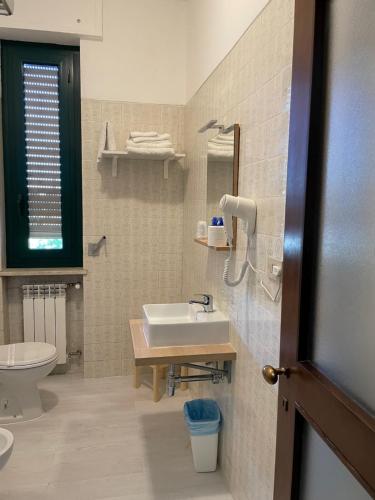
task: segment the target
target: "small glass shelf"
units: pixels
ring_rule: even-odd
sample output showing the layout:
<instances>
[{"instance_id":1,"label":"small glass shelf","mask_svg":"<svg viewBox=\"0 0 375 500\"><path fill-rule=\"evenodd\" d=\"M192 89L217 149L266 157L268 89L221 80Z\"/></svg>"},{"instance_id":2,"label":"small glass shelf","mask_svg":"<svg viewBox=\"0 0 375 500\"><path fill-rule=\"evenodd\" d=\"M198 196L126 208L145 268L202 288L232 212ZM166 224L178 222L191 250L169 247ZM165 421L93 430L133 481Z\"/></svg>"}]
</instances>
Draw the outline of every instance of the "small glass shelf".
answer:
<instances>
[{"instance_id":1,"label":"small glass shelf","mask_svg":"<svg viewBox=\"0 0 375 500\"><path fill-rule=\"evenodd\" d=\"M209 246L208 243L208 238L194 238L194 241L199 244L212 249L216 251L229 251L229 249L230 249L228 245L213 246Z\"/></svg>"}]
</instances>

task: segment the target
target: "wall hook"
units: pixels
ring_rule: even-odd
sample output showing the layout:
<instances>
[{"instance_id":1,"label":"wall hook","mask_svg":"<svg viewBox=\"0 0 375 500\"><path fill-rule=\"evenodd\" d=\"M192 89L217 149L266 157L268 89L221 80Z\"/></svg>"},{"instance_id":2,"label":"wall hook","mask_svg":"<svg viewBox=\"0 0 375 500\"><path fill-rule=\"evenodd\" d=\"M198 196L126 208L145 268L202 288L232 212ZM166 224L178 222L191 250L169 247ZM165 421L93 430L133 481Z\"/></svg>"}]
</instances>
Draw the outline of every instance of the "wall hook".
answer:
<instances>
[{"instance_id":1,"label":"wall hook","mask_svg":"<svg viewBox=\"0 0 375 500\"><path fill-rule=\"evenodd\" d=\"M99 256L100 252L100 250L102 246L106 240L106 235L102 236L98 242L94 243L88 243L88 256Z\"/></svg>"}]
</instances>

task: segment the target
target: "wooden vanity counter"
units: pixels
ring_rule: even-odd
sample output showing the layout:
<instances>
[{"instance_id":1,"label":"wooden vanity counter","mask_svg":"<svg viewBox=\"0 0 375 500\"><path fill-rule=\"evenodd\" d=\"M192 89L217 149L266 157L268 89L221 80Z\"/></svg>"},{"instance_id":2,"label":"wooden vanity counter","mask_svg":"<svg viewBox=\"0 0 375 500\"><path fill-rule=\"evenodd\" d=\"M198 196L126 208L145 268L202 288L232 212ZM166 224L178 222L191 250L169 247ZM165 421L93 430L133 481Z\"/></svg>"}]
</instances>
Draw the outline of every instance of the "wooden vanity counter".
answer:
<instances>
[{"instance_id":1,"label":"wooden vanity counter","mask_svg":"<svg viewBox=\"0 0 375 500\"><path fill-rule=\"evenodd\" d=\"M218 344L182 346L160 347L148 347L143 328L144 320L134 319L129 321L134 351L135 366L177 364L182 363L199 362L220 361L235 360L237 354L231 343Z\"/></svg>"}]
</instances>

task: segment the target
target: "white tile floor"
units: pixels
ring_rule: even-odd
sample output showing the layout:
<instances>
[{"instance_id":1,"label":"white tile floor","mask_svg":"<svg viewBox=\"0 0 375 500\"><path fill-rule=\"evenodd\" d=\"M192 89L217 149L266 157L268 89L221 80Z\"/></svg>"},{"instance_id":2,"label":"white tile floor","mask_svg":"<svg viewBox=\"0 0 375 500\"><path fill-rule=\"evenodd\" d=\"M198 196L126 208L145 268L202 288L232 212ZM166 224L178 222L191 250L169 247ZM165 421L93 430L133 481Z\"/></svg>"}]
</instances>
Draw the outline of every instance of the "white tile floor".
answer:
<instances>
[{"instance_id":1,"label":"white tile floor","mask_svg":"<svg viewBox=\"0 0 375 500\"><path fill-rule=\"evenodd\" d=\"M76 375L50 376L40 385L43 403L48 413L33 422L14 424L7 427L15 434L15 446L13 454L7 465L0 473L0 500L94 500L98 499L117 500L185 500L232 499L219 472L198 475L193 469L188 435L185 429L182 412L183 403L188 394L180 392L173 398L164 397L159 403L153 404L151 390L143 386L137 390L133 389L131 377L118 377L98 379L84 379Z\"/></svg>"}]
</instances>

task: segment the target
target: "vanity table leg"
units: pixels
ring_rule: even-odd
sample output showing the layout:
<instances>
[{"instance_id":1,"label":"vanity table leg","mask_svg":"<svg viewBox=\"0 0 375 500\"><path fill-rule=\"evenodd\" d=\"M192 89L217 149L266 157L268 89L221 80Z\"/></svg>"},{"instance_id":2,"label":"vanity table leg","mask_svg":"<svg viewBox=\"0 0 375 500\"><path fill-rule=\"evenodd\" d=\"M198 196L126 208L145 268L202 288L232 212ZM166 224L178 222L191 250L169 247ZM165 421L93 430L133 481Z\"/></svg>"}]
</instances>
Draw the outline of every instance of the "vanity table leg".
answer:
<instances>
[{"instance_id":1,"label":"vanity table leg","mask_svg":"<svg viewBox=\"0 0 375 500\"><path fill-rule=\"evenodd\" d=\"M141 384L141 367L134 366L134 388L139 388Z\"/></svg>"},{"instance_id":2,"label":"vanity table leg","mask_svg":"<svg viewBox=\"0 0 375 500\"><path fill-rule=\"evenodd\" d=\"M161 377L163 380L167 378L168 369L168 365L162 365L160 366L161 372Z\"/></svg>"},{"instance_id":3,"label":"vanity table leg","mask_svg":"<svg viewBox=\"0 0 375 500\"><path fill-rule=\"evenodd\" d=\"M160 388L161 374L161 370L160 366L156 365L152 365L153 375L153 402L157 402L161 399Z\"/></svg>"},{"instance_id":4,"label":"vanity table leg","mask_svg":"<svg viewBox=\"0 0 375 500\"><path fill-rule=\"evenodd\" d=\"M183 366L181 368L181 376L188 376L188 368ZM188 382L181 382L180 387L181 390L183 391L188 389Z\"/></svg>"}]
</instances>

